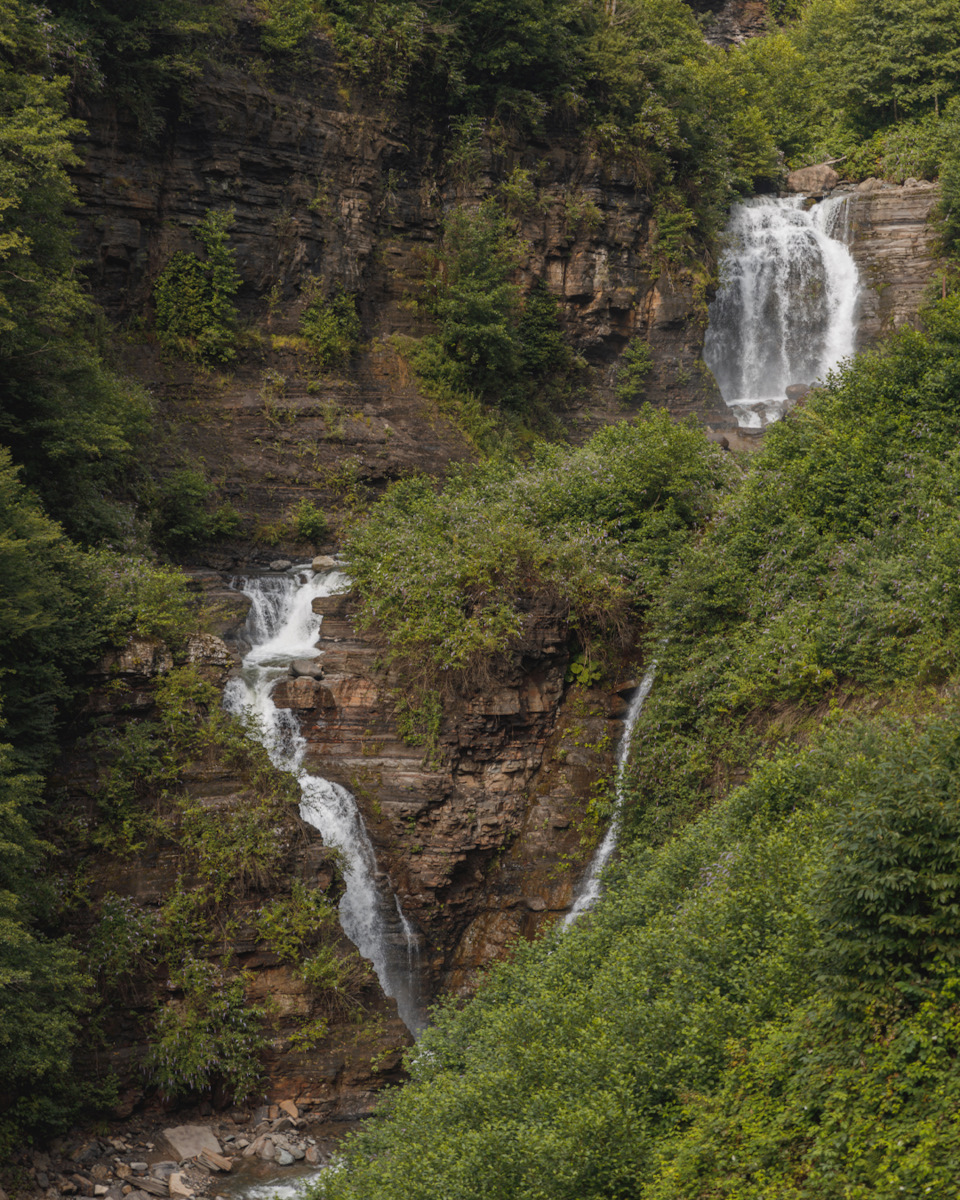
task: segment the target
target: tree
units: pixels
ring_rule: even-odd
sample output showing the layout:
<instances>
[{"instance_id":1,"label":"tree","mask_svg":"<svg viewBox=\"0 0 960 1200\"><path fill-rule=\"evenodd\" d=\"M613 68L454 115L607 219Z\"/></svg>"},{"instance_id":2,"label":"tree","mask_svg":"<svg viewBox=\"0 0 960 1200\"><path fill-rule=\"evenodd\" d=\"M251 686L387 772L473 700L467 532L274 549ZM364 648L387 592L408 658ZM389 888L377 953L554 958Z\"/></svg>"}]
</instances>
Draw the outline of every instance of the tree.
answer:
<instances>
[{"instance_id":1,"label":"tree","mask_svg":"<svg viewBox=\"0 0 960 1200\"><path fill-rule=\"evenodd\" d=\"M121 383L105 369L88 336L93 310L82 289L65 209L75 200L67 169L78 162L70 141L83 127L66 115L66 77L56 74L63 45L57 30L43 24L38 10L20 0L0 0L0 415L0 437L24 468L24 478L76 535L93 540L115 530L119 521L115 510L102 494L118 483L132 453L132 441L142 432L148 409L142 393Z\"/></svg>"}]
</instances>

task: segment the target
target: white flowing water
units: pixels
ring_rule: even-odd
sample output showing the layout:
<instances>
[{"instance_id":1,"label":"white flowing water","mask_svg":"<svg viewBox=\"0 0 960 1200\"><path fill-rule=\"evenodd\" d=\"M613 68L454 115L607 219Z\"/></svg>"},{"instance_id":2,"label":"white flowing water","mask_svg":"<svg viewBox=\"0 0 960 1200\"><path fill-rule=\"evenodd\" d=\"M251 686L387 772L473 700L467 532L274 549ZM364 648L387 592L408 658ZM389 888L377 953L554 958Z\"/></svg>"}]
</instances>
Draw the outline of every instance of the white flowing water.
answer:
<instances>
[{"instance_id":1,"label":"white flowing water","mask_svg":"<svg viewBox=\"0 0 960 1200\"><path fill-rule=\"evenodd\" d=\"M569 926L585 911L591 908L600 895L602 872L613 855L619 836L620 816L624 799L625 778L634 728L654 682L657 663L653 661L649 667L630 702L617 752L617 765L615 781L615 806L612 820L604 838L595 852L584 878L581 883L570 911L564 917L563 926Z\"/></svg>"},{"instance_id":2,"label":"white flowing water","mask_svg":"<svg viewBox=\"0 0 960 1200\"><path fill-rule=\"evenodd\" d=\"M345 891L340 904L340 921L345 934L372 963L385 994L397 1000L399 1014L411 1032L419 1032L425 1024L419 993L419 939L377 868L375 854L354 797L346 788L308 772L302 764L308 747L294 712L276 707L270 695L278 681L287 675L292 660L317 657L317 637L321 620L312 610L313 599L346 591L350 581L339 571L314 574L309 568L296 568L285 574L242 579L236 584L252 602L245 629L251 649L244 657L240 674L228 683L224 702L231 711L253 717L252 728L276 766L295 774L301 787L301 817L320 831L324 844L342 853Z\"/></svg>"},{"instance_id":3,"label":"white flowing water","mask_svg":"<svg viewBox=\"0 0 960 1200\"><path fill-rule=\"evenodd\" d=\"M721 285L711 306L703 358L714 374L725 402L732 408L741 427L758 429L778 419L785 411L787 387L820 381L844 359L854 354L860 284L858 270L846 244L849 239L849 208L846 197L831 198L809 207L804 197L754 199L734 206L726 233L727 247L721 261Z\"/></svg>"}]
</instances>

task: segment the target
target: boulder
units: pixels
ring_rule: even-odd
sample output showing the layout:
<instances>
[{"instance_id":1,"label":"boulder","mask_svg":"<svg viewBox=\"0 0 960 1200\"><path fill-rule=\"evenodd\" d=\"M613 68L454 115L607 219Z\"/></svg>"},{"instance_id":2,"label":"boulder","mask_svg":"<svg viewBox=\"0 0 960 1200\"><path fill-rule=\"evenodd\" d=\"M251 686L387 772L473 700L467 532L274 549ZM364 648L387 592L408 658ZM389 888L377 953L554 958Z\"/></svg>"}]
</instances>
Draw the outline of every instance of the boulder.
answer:
<instances>
[{"instance_id":1,"label":"boulder","mask_svg":"<svg viewBox=\"0 0 960 1200\"><path fill-rule=\"evenodd\" d=\"M827 192L836 187L840 178L837 172L825 163L799 169L788 174L786 181L787 190L794 193L802 193L807 194Z\"/></svg>"},{"instance_id":2,"label":"boulder","mask_svg":"<svg viewBox=\"0 0 960 1200\"><path fill-rule=\"evenodd\" d=\"M341 569L341 565L332 556L326 555L315 556L312 562L312 570L317 573L328 571Z\"/></svg>"},{"instance_id":3,"label":"boulder","mask_svg":"<svg viewBox=\"0 0 960 1200\"><path fill-rule=\"evenodd\" d=\"M169 1193L171 1197L180 1198L187 1200L194 1196L194 1191L186 1182L180 1173L175 1173L170 1177L169 1186Z\"/></svg>"},{"instance_id":4,"label":"boulder","mask_svg":"<svg viewBox=\"0 0 960 1200\"><path fill-rule=\"evenodd\" d=\"M290 560L282 559L274 560L269 563L269 568L271 571L280 572L285 571L291 568L293 564Z\"/></svg>"},{"instance_id":5,"label":"boulder","mask_svg":"<svg viewBox=\"0 0 960 1200\"><path fill-rule=\"evenodd\" d=\"M868 194L880 190L883 186L882 181L876 177L869 177L861 182L856 189L859 194Z\"/></svg>"},{"instance_id":6,"label":"boulder","mask_svg":"<svg viewBox=\"0 0 960 1200\"><path fill-rule=\"evenodd\" d=\"M320 658L310 659L305 658L292 661L289 668L290 675L294 677L309 677L315 679L321 679L324 673ZM294 1117L298 1115L297 1106L291 1101L284 1101L278 1106L285 1112Z\"/></svg>"},{"instance_id":7,"label":"boulder","mask_svg":"<svg viewBox=\"0 0 960 1200\"><path fill-rule=\"evenodd\" d=\"M319 660L295 660L291 665L291 674L311 675L314 671L319 670L320 674L314 674L315 679L322 677L322 670L319 666ZM279 1103L279 1107L286 1115L295 1120L299 1118L299 1110L295 1102L291 1100L284 1100ZM297 670L298 664L307 664L313 670Z\"/></svg>"},{"instance_id":8,"label":"boulder","mask_svg":"<svg viewBox=\"0 0 960 1200\"><path fill-rule=\"evenodd\" d=\"M174 1150L180 1161L196 1157L205 1149L209 1150L218 1155L222 1153L220 1143L208 1127L196 1125L185 1125L164 1129L163 1134Z\"/></svg>"}]
</instances>

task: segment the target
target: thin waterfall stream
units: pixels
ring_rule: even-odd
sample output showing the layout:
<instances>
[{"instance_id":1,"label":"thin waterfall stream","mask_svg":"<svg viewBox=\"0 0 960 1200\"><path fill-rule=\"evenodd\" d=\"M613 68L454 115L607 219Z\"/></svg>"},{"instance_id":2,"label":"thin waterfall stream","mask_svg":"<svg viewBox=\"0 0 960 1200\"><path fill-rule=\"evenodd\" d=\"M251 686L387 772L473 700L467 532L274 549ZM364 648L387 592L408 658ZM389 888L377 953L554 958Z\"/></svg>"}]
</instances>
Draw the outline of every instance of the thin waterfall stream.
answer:
<instances>
[{"instance_id":1,"label":"thin waterfall stream","mask_svg":"<svg viewBox=\"0 0 960 1200\"><path fill-rule=\"evenodd\" d=\"M741 427L758 430L778 419L789 405L788 388L802 390L819 381L855 352L860 281L858 269L847 245L850 238L848 196L831 197L813 205L803 196L780 198L759 197L733 206L726 232L727 247L721 259L721 285L711 306L703 356Z\"/></svg>"},{"instance_id":2,"label":"thin waterfall stream","mask_svg":"<svg viewBox=\"0 0 960 1200\"><path fill-rule=\"evenodd\" d=\"M308 745L293 711L275 706L271 693L294 659L317 658L316 642L321 620L312 610L313 599L346 591L350 581L341 571L313 572L307 565L281 574L238 579L235 584L252 602L245 629L250 646L237 676L228 682L224 703L234 714L249 713L254 719L253 731L277 767L295 774L301 790L301 817L321 832L324 844L342 853L345 891L340 903L340 922L345 934L372 964L385 993L396 1000L401 1019L415 1035L426 1025L419 988L420 966L418 937L377 866L375 853L353 795L346 788L307 771L303 765Z\"/></svg>"},{"instance_id":3,"label":"thin waterfall stream","mask_svg":"<svg viewBox=\"0 0 960 1200\"><path fill-rule=\"evenodd\" d=\"M634 728L653 685L657 664L655 660L649 667L630 701L617 751L615 785L615 805L612 819L604 837L594 854L587 871L578 888L573 904L563 920L564 928L570 925L584 912L591 908L600 895L602 873L614 853L619 836L621 811L624 800L625 780Z\"/></svg>"}]
</instances>

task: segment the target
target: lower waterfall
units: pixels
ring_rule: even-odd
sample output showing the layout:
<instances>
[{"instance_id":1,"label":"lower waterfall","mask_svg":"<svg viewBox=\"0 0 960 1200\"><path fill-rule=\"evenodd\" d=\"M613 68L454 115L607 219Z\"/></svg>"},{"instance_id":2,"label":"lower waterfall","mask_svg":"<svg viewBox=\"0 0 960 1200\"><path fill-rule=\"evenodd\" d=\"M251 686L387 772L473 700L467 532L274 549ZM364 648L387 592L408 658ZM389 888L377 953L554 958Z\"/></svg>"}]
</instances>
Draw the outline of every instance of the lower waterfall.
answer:
<instances>
[{"instance_id":1,"label":"lower waterfall","mask_svg":"<svg viewBox=\"0 0 960 1200\"><path fill-rule=\"evenodd\" d=\"M396 1000L400 1017L414 1034L425 1026L419 987L419 939L377 868L375 854L353 795L345 788L306 771L302 765L308 745L293 711L275 707L270 695L294 659L315 657L320 618L312 610L312 600L346 590L350 580L338 571L315 574L306 566L278 575L244 578L234 584L252 601L245 628L250 649L243 659L241 672L226 685L225 704L230 711L253 717L253 734L263 743L274 765L295 774L301 788L301 818L322 832L324 844L341 852L346 889L340 904L340 920L344 933L373 965L384 992Z\"/></svg>"},{"instance_id":2,"label":"lower waterfall","mask_svg":"<svg viewBox=\"0 0 960 1200\"><path fill-rule=\"evenodd\" d=\"M591 908L599 897L602 872L612 856L618 840L620 814L624 798L625 776L634 729L654 681L657 663L653 662L649 667L630 702L618 748L615 783L615 809L609 828L591 860L586 874L581 882L570 910L564 917L563 926L569 926L585 911Z\"/></svg>"},{"instance_id":3,"label":"lower waterfall","mask_svg":"<svg viewBox=\"0 0 960 1200\"><path fill-rule=\"evenodd\" d=\"M758 429L780 418L787 404L787 389L793 385L806 387L822 379L855 349L857 308L860 286L858 269L845 243L849 237L847 196L833 197L811 206L804 196L784 198L758 198L735 205L726 231L727 247L721 259L721 285L711 306L703 358L714 374L725 402L732 408L741 427Z\"/></svg>"}]
</instances>

